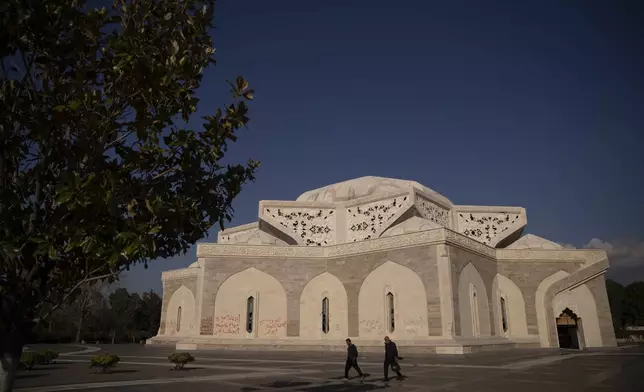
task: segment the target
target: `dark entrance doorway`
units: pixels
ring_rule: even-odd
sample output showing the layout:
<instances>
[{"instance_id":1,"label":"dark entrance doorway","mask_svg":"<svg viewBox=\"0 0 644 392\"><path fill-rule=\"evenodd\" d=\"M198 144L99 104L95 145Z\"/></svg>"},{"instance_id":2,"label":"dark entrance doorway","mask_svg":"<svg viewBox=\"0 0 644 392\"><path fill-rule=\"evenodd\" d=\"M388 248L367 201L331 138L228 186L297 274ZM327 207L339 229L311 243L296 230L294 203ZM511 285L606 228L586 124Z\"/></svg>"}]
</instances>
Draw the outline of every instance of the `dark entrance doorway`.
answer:
<instances>
[{"instance_id":1,"label":"dark entrance doorway","mask_svg":"<svg viewBox=\"0 0 644 392\"><path fill-rule=\"evenodd\" d=\"M578 329L578 316L567 307L556 320L557 329L559 344L559 348L570 349L580 349Z\"/></svg>"}]
</instances>

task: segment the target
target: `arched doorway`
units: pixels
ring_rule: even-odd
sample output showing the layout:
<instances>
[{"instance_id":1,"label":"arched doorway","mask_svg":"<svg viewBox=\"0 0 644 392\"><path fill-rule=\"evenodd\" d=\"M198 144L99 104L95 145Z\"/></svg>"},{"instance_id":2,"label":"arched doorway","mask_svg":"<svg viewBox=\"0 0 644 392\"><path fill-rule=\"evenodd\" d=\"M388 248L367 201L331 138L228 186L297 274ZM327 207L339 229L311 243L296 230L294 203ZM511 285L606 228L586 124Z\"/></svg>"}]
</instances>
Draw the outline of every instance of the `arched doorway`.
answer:
<instances>
[{"instance_id":1,"label":"arched doorway","mask_svg":"<svg viewBox=\"0 0 644 392\"><path fill-rule=\"evenodd\" d=\"M558 339L560 348L569 349L580 349L579 327L580 319L573 311L568 308L565 308L556 320Z\"/></svg>"}]
</instances>

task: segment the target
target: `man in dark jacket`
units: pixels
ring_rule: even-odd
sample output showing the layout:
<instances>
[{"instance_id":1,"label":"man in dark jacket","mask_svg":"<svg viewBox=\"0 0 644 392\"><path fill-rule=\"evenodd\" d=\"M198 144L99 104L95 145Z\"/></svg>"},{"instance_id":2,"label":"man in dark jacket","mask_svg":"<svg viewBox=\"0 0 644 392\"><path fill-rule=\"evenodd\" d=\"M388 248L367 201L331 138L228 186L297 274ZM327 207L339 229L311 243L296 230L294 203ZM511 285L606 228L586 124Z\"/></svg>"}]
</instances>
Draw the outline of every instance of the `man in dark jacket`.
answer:
<instances>
[{"instance_id":1,"label":"man in dark jacket","mask_svg":"<svg viewBox=\"0 0 644 392\"><path fill-rule=\"evenodd\" d=\"M400 371L400 367L398 363L398 359L403 359L399 356L398 351L395 343L391 341L387 335L384 339L385 345L384 375L384 381L388 381L388 371L390 366L397 375L397 379L401 381L404 377Z\"/></svg>"},{"instance_id":2,"label":"man in dark jacket","mask_svg":"<svg viewBox=\"0 0 644 392\"><path fill-rule=\"evenodd\" d=\"M347 338L346 341L348 347L347 350L347 357L345 366L345 370L344 379L348 379L349 370L353 367L358 373L362 381L364 379L364 375L359 367L357 362L358 356L358 351L356 345L352 344L351 339Z\"/></svg>"}]
</instances>

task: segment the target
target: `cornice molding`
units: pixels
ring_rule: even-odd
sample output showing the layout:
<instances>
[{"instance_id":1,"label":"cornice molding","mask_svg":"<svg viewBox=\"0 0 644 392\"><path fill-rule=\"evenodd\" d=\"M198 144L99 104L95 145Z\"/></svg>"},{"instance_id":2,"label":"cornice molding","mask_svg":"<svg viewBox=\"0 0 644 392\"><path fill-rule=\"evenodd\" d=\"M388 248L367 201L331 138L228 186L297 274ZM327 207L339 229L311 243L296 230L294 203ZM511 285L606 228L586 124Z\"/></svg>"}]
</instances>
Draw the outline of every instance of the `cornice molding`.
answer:
<instances>
[{"instance_id":1,"label":"cornice molding","mask_svg":"<svg viewBox=\"0 0 644 392\"><path fill-rule=\"evenodd\" d=\"M524 249L496 249L496 260L519 261L558 261L581 262L587 264L593 264L607 259L607 253L603 250L546 250Z\"/></svg>"},{"instance_id":2,"label":"cornice molding","mask_svg":"<svg viewBox=\"0 0 644 392\"><path fill-rule=\"evenodd\" d=\"M585 264L593 264L607 259L606 251L600 250L573 250L495 249L454 231L443 228L422 231L394 236L329 246L285 246L205 243L197 244L197 258L236 256L248 257L305 258L328 258L417 246L421 245L441 243L459 247L494 260L521 262L540 261L575 262L581 262Z\"/></svg>"},{"instance_id":3,"label":"cornice molding","mask_svg":"<svg viewBox=\"0 0 644 392\"><path fill-rule=\"evenodd\" d=\"M170 280L187 278L192 277L197 277L202 269L200 268L182 268L184 269L179 269L166 271L162 272L162 281L166 281Z\"/></svg>"}]
</instances>

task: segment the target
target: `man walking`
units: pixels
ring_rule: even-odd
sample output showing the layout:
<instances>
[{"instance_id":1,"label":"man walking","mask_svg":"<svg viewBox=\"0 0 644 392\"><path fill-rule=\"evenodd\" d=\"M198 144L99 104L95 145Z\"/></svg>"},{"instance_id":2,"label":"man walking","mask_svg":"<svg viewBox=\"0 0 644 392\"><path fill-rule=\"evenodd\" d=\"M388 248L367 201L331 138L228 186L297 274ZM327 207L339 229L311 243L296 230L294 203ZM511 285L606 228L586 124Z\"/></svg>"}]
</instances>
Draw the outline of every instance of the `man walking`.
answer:
<instances>
[{"instance_id":1,"label":"man walking","mask_svg":"<svg viewBox=\"0 0 644 392\"><path fill-rule=\"evenodd\" d=\"M384 381L389 381L388 374L389 366L397 375L397 379L401 381L404 377L400 371L400 367L398 363L398 359L403 359L399 357L397 347L395 343L391 341L389 337L385 336L384 340L385 344L385 349L384 372Z\"/></svg>"},{"instance_id":2,"label":"man walking","mask_svg":"<svg viewBox=\"0 0 644 392\"><path fill-rule=\"evenodd\" d=\"M361 381L364 380L364 376L361 370L358 365L357 361L358 357L358 351L356 345L352 344L351 339L347 338L346 341L348 347L347 350L347 357L345 366L345 370L344 379L348 379L349 370L353 367L358 373L360 377Z\"/></svg>"}]
</instances>

